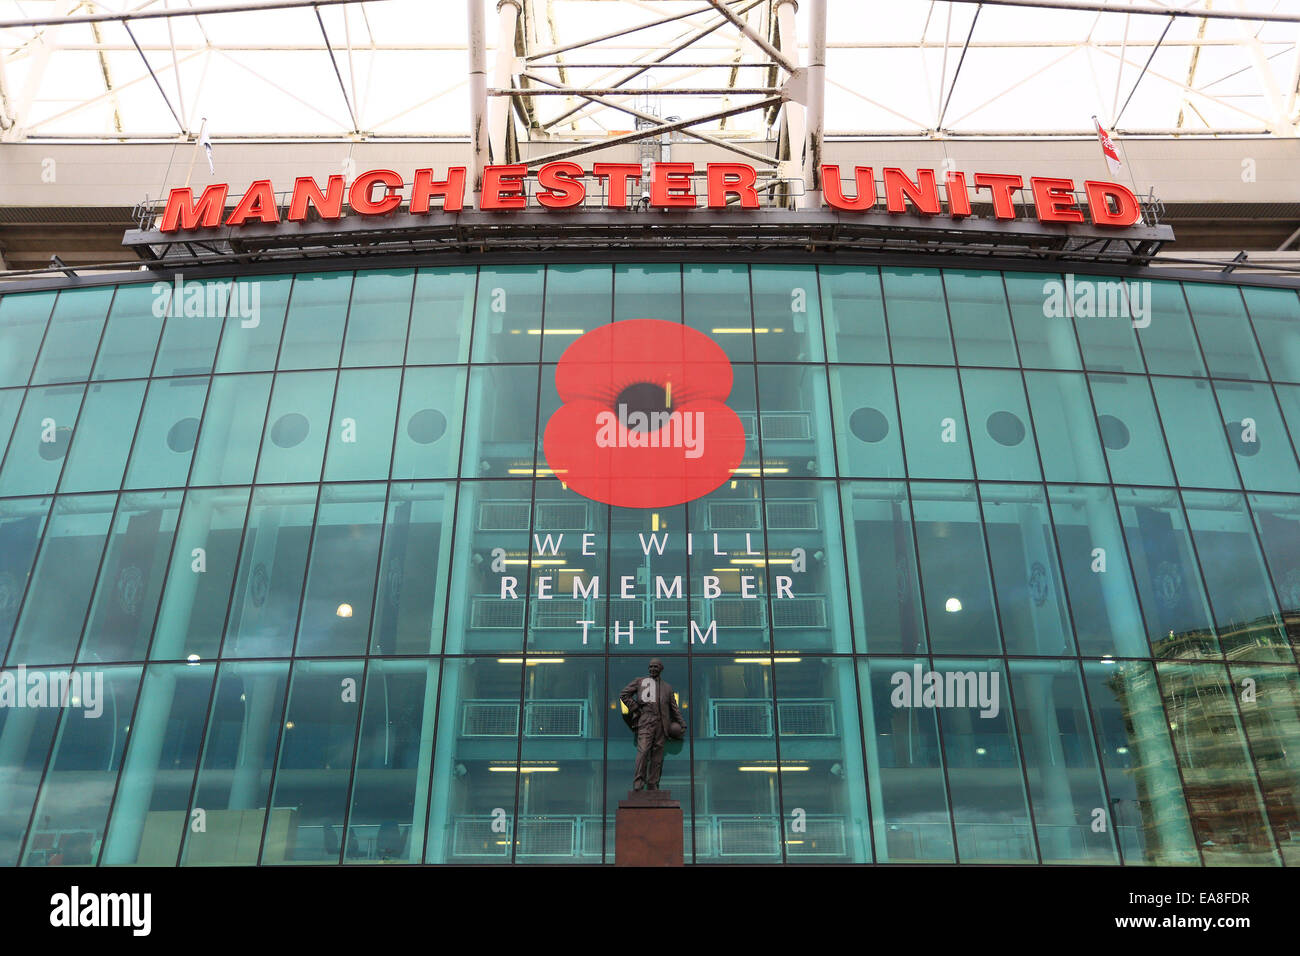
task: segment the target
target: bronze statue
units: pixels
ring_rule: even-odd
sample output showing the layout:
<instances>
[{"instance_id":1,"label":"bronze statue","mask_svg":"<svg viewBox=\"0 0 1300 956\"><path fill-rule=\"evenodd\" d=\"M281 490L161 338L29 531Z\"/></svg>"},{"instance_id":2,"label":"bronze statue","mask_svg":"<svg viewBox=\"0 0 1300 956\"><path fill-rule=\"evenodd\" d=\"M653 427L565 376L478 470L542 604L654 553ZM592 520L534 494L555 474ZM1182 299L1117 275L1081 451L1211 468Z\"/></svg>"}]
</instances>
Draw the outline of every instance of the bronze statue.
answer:
<instances>
[{"instance_id":1,"label":"bronze statue","mask_svg":"<svg viewBox=\"0 0 1300 956\"><path fill-rule=\"evenodd\" d=\"M623 719L636 734L637 752L633 789L657 790L661 774L666 739L681 740L685 733L686 725L671 685L660 679L663 669L663 662L656 658L648 666L649 676L635 679L628 684L619 695L628 712Z\"/></svg>"}]
</instances>

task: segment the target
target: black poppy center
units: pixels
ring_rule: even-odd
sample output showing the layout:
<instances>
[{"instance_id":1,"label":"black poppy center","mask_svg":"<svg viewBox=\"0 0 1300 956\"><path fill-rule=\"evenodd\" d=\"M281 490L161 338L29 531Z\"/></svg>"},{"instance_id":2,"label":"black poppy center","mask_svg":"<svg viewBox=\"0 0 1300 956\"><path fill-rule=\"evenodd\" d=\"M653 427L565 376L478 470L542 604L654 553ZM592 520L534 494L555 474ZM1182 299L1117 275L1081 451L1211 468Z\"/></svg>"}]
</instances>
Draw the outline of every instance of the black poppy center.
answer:
<instances>
[{"instance_id":1,"label":"black poppy center","mask_svg":"<svg viewBox=\"0 0 1300 956\"><path fill-rule=\"evenodd\" d=\"M643 382L633 384L622 390L614 401L619 415L620 423L626 428L642 431L650 430L652 422L657 420L652 416L670 412L668 392L662 385Z\"/></svg>"}]
</instances>

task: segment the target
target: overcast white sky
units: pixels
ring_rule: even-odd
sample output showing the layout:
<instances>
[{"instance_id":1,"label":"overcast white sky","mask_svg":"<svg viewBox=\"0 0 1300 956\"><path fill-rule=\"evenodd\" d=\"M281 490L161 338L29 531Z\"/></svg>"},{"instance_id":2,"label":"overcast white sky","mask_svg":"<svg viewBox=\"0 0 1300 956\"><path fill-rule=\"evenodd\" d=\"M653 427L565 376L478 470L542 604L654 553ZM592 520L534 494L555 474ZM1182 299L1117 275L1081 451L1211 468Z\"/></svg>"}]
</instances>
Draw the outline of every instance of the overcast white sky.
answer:
<instances>
[{"instance_id":1,"label":"overcast white sky","mask_svg":"<svg viewBox=\"0 0 1300 956\"><path fill-rule=\"evenodd\" d=\"M275 135L347 136L353 124L313 9L303 9L141 21L131 26L184 126L194 132L206 115L212 137ZM1167 18L987 6L983 9L941 125L952 132L1075 131L1089 128L1094 113L1109 125L1128 96ZM464 0L372 0L320 10L361 129L377 137L464 134L468 127ZM829 0L827 132L902 132L935 128L976 9L973 4L906 0ZM1171 130L1183 110L1186 129L1260 130L1289 105L1295 111L1297 24L1249 25L1227 20L1208 20L1193 82L1205 95L1183 93L1202 20L1176 19L1119 124L1125 130ZM117 132L175 138L179 126L119 22L99 25L102 59L90 25L70 25L44 35L57 49L48 59L24 122L33 135L111 137ZM549 0L559 42L572 41L704 6L705 0ZM575 65L649 59L710 18L704 14L564 54L569 85L605 85L625 71ZM11 111L24 102L39 58L34 28L0 30L0 54ZM685 62L763 60L764 55L728 24L675 57ZM632 83L690 87L723 85L729 70L659 66ZM685 117L719 109L719 97L654 96L632 104ZM630 130L632 117L601 109L555 128L559 134ZM0 0L0 19L43 16L76 7L79 0ZM109 0L82 4L79 12L163 7L163 0ZM1300 12L1300 0L1244 0L1247 10ZM728 119L726 128L762 135L758 113ZM485 0L490 75L496 32L495 3ZM739 71L738 86L761 86L765 74L755 66ZM567 109L566 97L545 97L539 111L547 118ZM1257 62L1265 63L1278 93L1270 102ZM797 16L801 42L807 39L807 3ZM1259 61L1239 39L1257 34ZM171 6L212 4L218 0L167 0ZM553 42L545 19L538 26L543 47ZM1177 6L1202 7L1207 0L1177 0ZM1215 0L1214 7L1232 9L1233 0ZM544 19L548 0L533 0ZM880 49L882 43L905 43L904 49ZM105 70L116 92L105 94ZM538 73L558 80L554 67Z\"/></svg>"}]
</instances>

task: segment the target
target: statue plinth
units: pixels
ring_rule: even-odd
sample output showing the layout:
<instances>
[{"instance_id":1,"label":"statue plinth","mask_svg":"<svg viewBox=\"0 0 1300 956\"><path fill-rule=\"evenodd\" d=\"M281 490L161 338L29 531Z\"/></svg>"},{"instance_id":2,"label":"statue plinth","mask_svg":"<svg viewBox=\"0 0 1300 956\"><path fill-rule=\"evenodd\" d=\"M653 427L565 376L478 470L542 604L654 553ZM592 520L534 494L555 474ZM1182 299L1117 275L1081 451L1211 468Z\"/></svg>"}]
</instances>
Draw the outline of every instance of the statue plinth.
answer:
<instances>
[{"instance_id":1,"label":"statue plinth","mask_svg":"<svg viewBox=\"0 0 1300 956\"><path fill-rule=\"evenodd\" d=\"M629 791L627 798L618 803L616 822L615 866L682 866L684 862L684 844L683 813L679 802L672 799L670 791L660 790Z\"/></svg>"}]
</instances>

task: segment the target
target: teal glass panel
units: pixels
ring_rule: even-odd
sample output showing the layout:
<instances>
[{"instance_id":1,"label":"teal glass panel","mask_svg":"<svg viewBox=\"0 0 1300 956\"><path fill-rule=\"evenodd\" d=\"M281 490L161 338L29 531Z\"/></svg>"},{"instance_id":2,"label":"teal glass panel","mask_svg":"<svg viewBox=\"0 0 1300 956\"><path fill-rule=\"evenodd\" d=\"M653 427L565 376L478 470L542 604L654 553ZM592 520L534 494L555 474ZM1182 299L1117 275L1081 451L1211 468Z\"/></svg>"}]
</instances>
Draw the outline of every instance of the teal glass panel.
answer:
<instances>
[{"instance_id":1,"label":"teal glass panel","mask_svg":"<svg viewBox=\"0 0 1300 956\"><path fill-rule=\"evenodd\" d=\"M499 864L512 862L516 841L516 792L519 782L520 704L524 666L520 658L502 659L494 658L445 659L443 666L425 854L426 863Z\"/></svg>"},{"instance_id":2,"label":"teal glass panel","mask_svg":"<svg viewBox=\"0 0 1300 956\"><path fill-rule=\"evenodd\" d=\"M4 328L4 335L0 339L0 387L21 386L28 384L36 357L46 332L47 323L55 303L57 292L36 292L24 294L11 294L0 297L0 328Z\"/></svg>"},{"instance_id":3,"label":"teal glass panel","mask_svg":"<svg viewBox=\"0 0 1300 956\"><path fill-rule=\"evenodd\" d=\"M235 581L222 650L224 657L260 657L287 656L291 651L298 618L316 503L316 486L260 487L253 492L244 535L239 568Z\"/></svg>"},{"instance_id":4,"label":"teal glass panel","mask_svg":"<svg viewBox=\"0 0 1300 956\"><path fill-rule=\"evenodd\" d=\"M853 662L846 658L808 658L785 660L778 656L772 666L782 770L780 775L786 862L813 864L872 862L870 811L858 715L857 692Z\"/></svg>"},{"instance_id":5,"label":"teal glass panel","mask_svg":"<svg viewBox=\"0 0 1300 956\"><path fill-rule=\"evenodd\" d=\"M211 382L195 451L190 483L197 485L225 485L251 482L254 474L272 381L270 374L215 376Z\"/></svg>"},{"instance_id":6,"label":"teal glass panel","mask_svg":"<svg viewBox=\"0 0 1300 956\"><path fill-rule=\"evenodd\" d=\"M389 476L399 392L401 385L401 369L344 370L340 372L333 410L333 424L329 437L324 472L325 480L384 480Z\"/></svg>"},{"instance_id":7,"label":"teal glass panel","mask_svg":"<svg viewBox=\"0 0 1300 956\"><path fill-rule=\"evenodd\" d=\"M1300 473L1293 448L1270 385L1220 381L1214 383L1214 389L1225 424L1225 434L1246 489L1300 493Z\"/></svg>"},{"instance_id":8,"label":"teal glass panel","mask_svg":"<svg viewBox=\"0 0 1300 956\"><path fill-rule=\"evenodd\" d=\"M1293 448L1300 448L1300 386L1276 385L1275 391L1291 437Z\"/></svg>"},{"instance_id":9,"label":"teal glass panel","mask_svg":"<svg viewBox=\"0 0 1300 956\"><path fill-rule=\"evenodd\" d=\"M416 279L405 360L408 365L460 363L468 359L477 272L474 268L450 269L419 269Z\"/></svg>"},{"instance_id":10,"label":"teal glass panel","mask_svg":"<svg viewBox=\"0 0 1300 956\"><path fill-rule=\"evenodd\" d=\"M921 578L932 648L935 652L961 654L998 653L1002 650L975 487L971 484L912 482L910 487Z\"/></svg>"},{"instance_id":11,"label":"teal glass panel","mask_svg":"<svg viewBox=\"0 0 1300 956\"><path fill-rule=\"evenodd\" d=\"M1139 321L1149 319L1148 325L1137 325L1139 339L1149 373L1205 377L1206 373L1181 286L1177 282L1157 281L1144 283L1148 291L1146 304L1149 308L1149 315L1139 317Z\"/></svg>"},{"instance_id":12,"label":"teal glass panel","mask_svg":"<svg viewBox=\"0 0 1300 956\"><path fill-rule=\"evenodd\" d=\"M206 377L155 380L151 382L135 437L125 483L126 488L182 486L186 483L204 409L210 379Z\"/></svg>"},{"instance_id":13,"label":"teal glass panel","mask_svg":"<svg viewBox=\"0 0 1300 956\"><path fill-rule=\"evenodd\" d=\"M547 266L542 335L542 360L548 362L557 361L569 345L588 330L612 321L613 267L608 265L577 265ZM529 335L538 334L530 330Z\"/></svg>"},{"instance_id":14,"label":"teal glass panel","mask_svg":"<svg viewBox=\"0 0 1300 956\"><path fill-rule=\"evenodd\" d=\"M18 388L0 390L0 448L7 449L25 394L25 390Z\"/></svg>"},{"instance_id":15,"label":"teal glass panel","mask_svg":"<svg viewBox=\"0 0 1300 956\"><path fill-rule=\"evenodd\" d=\"M1034 825L1043 864L1115 864L1119 862L1113 822L1109 817L1105 789L1077 664L1071 661L1010 661L1015 714L1034 813ZM1095 825L1099 809L1107 826L1099 831Z\"/></svg>"},{"instance_id":16,"label":"teal glass panel","mask_svg":"<svg viewBox=\"0 0 1300 956\"><path fill-rule=\"evenodd\" d=\"M835 367L830 367L830 383L838 472L841 476L896 478L904 477L901 435L892 372L884 367Z\"/></svg>"},{"instance_id":17,"label":"teal glass panel","mask_svg":"<svg viewBox=\"0 0 1300 956\"><path fill-rule=\"evenodd\" d=\"M446 482L396 482L391 484L370 645L371 654L432 654L441 651L447 591L446 584L452 572L451 543L456 494L455 484Z\"/></svg>"},{"instance_id":18,"label":"teal glass panel","mask_svg":"<svg viewBox=\"0 0 1300 956\"><path fill-rule=\"evenodd\" d=\"M359 271L351 291L351 302L342 356L343 367L394 366L402 364L409 332L414 280L414 270Z\"/></svg>"},{"instance_id":19,"label":"teal glass panel","mask_svg":"<svg viewBox=\"0 0 1300 956\"><path fill-rule=\"evenodd\" d=\"M233 283L215 368L217 372L268 371L275 368L284 326L285 315L293 283L292 276L253 276L237 278Z\"/></svg>"},{"instance_id":20,"label":"teal glass panel","mask_svg":"<svg viewBox=\"0 0 1300 956\"><path fill-rule=\"evenodd\" d=\"M530 657L525 666L521 755L518 793L515 862L523 864L599 864L602 859L602 813L605 802L603 717L607 710L606 702L615 698L605 685L605 661L599 657Z\"/></svg>"},{"instance_id":21,"label":"teal glass panel","mask_svg":"<svg viewBox=\"0 0 1300 956\"><path fill-rule=\"evenodd\" d=\"M80 662L142 660L146 658L180 509L182 491L174 491L122 494L108 540L98 584L78 657Z\"/></svg>"},{"instance_id":22,"label":"teal glass panel","mask_svg":"<svg viewBox=\"0 0 1300 956\"><path fill-rule=\"evenodd\" d=\"M927 269L884 268L881 272L893 362L900 364L952 364L954 359L943 285L938 270Z\"/></svg>"},{"instance_id":23,"label":"teal glass panel","mask_svg":"<svg viewBox=\"0 0 1300 956\"><path fill-rule=\"evenodd\" d=\"M1051 485L1048 490L1054 524L1079 652L1086 657L1146 657L1151 653L1130 567L1123 533L1110 488L1098 486Z\"/></svg>"},{"instance_id":24,"label":"teal glass panel","mask_svg":"<svg viewBox=\"0 0 1300 956\"><path fill-rule=\"evenodd\" d=\"M614 267L614 290L613 319L651 318L680 323L682 316L682 267L678 264L631 264L617 263Z\"/></svg>"},{"instance_id":25,"label":"teal glass panel","mask_svg":"<svg viewBox=\"0 0 1300 956\"><path fill-rule=\"evenodd\" d=\"M249 498L249 488L191 489L186 494L178 525L150 655L153 660L206 660L217 657L238 559Z\"/></svg>"},{"instance_id":26,"label":"teal glass panel","mask_svg":"<svg viewBox=\"0 0 1300 956\"><path fill-rule=\"evenodd\" d=\"M1112 374L1090 373L1088 379L1096 411L1096 420L1113 482L1168 486L1175 483L1149 379L1143 377ZM1182 382L1182 387L1192 387L1191 383Z\"/></svg>"},{"instance_id":27,"label":"teal glass panel","mask_svg":"<svg viewBox=\"0 0 1300 956\"><path fill-rule=\"evenodd\" d=\"M123 476L145 393L145 381L130 381L88 385L73 434L59 488L62 493L115 490L122 486Z\"/></svg>"},{"instance_id":28,"label":"teal glass panel","mask_svg":"<svg viewBox=\"0 0 1300 956\"><path fill-rule=\"evenodd\" d=\"M750 270L754 304L755 344L757 361L821 362L825 360L816 267L811 266L753 265Z\"/></svg>"},{"instance_id":29,"label":"teal glass panel","mask_svg":"<svg viewBox=\"0 0 1300 956\"><path fill-rule=\"evenodd\" d=\"M1193 835L1179 770L1152 663L1141 661L1083 662L1084 682L1109 795L1106 816L1117 837L1124 862L1130 865L1196 866L1201 861Z\"/></svg>"},{"instance_id":30,"label":"teal glass panel","mask_svg":"<svg viewBox=\"0 0 1300 956\"><path fill-rule=\"evenodd\" d=\"M1220 651L1193 546L1177 493L1173 490L1115 488L1116 497L1139 594L1145 615L1152 656L1159 658L1190 657L1219 658Z\"/></svg>"},{"instance_id":31,"label":"teal glass panel","mask_svg":"<svg viewBox=\"0 0 1300 956\"><path fill-rule=\"evenodd\" d=\"M544 266L514 266L486 267L479 269L471 361L478 363L517 362L536 362L540 358L544 275Z\"/></svg>"},{"instance_id":32,"label":"teal glass panel","mask_svg":"<svg viewBox=\"0 0 1300 956\"><path fill-rule=\"evenodd\" d=\"M313 531L312 547L295 651L297 656L337 656L365 653L370 625L385 503L385 484L323 485Z\"/></svg>"},{"instance_id":33,"label":"teal glass panel","mask_svg":"<svg viewBox=\"0 0 1300 956\"><path fill-rule=\"evenodd\" d=\"M1184 492L1183 500L1220 638L1220 643L1228 660L1294 662L1277 604L1259 548L1244 497L1239 494L1199 492Z\"/></svg>"},{"instance_id":34,"label":"teal glass panel","mask_svg":"<svg viewBox=\"0 0 1300 956\"><path fill-rule=\"evenodd\" d=\"M1144 367L1137 340L1137 327L1150 319L1141 313L1148 311L1144 306L1145 292L1141 282L1098 276L1065 275L1065 298L1074 322L1086 368L1097 371L1143 373Z\"/></svg>"},{"instance_id":35,"label":"teal glass panel","mask_svg":"<svg viewBox=\"0 0 1300 956\"><path fill-rule=\"evenodd\" d=\"M769 480L764 482L766 521L765 556L739 567L766 567L774 646L780 650L819 650L838 653L852 653L853 645L843 555L839 497L834 481L790 480Z\"/></svg>"},{"instance_id":36,"label":"teal glass panel","mask_svg":"<svg viewBox=\"0 0 1300 956\"><path fill-rule=\"evenodd\" d=\"M455 537L457 553L468 557L453 562L448 607L445 653L453 654L512 650L516 655L522 648L527 598L530 588L529 536L532 525L532 482L517 479L505 481L488 481L460 484ZM565 530L546 520L542 524L555 531Z\"/></svg>"},{"instance_id":37,"label":"teal glass panel","mask_svg":"<svg viewBox=\"0 0 1300 956\"><path fill-rule=\"evenodd\" d=\"M1223 421L1209 382L1180 379L1155 378L1151 381L1178 481L1182 487L1239 488L1240 482L1229 451Z\"/></svg>"},{"instance_id":38,"label":"teal glass panel","mask_svg":"<svg viewBox=\"0 0 1300 956\"><path fill-rule=\"evenodd\" d=\"M154 664L146 669L113 808L104 841L100 865L175 866L188 820L186 813L194 780L215 673L213 664Z\"/></svg>"},{"instance_id":39,"label":"teal glass panel","mask_svg":"<svg viewBox=\"0 0 1300 956\"><path fill-rule=\"evenodd\" d=\"M1156 665L1170 731L1182 774L1193 829L1206 866L1256 865L1281 865L1260 793L1258 779L1250 762L1244 734L1234 700L1237 692L1222 664L1163 661Z\"/></svg>"},{"instance_id":40,"label":"teal glass panel","mask_svg":"<svg viewBox=\"0 0 1300 956\"><path fill-rule=\"evenodd\" d=\"M357 747L345 842L336 830L321 828L322 845L328 850L341 843L344 863L420 863L423 857L429 799L440 663L434 660L372 660L367 668L364 705ZM439 778L433 786L442 787L448 781Z\"/></svg>"},{"instance_id":41,"label":"teal glass panel","mask_svg":"<svg viewBox=\"0 0 1300 956\"><path fill-rule=\"evenodd\" d=\"M620 616L628 619L636 630L621 642L632 648L634 642L679 645L685 640L685 598L659 599L662 592L646 570L648 561L658 575L660 559L648 534L649 556L641 546L632 519L621 522L621 535L610 537L607 506L580 497L553 479L542 479L535 483L533 524L528 559L533 570L528 601L528 631L525 645L530 653L600 652L603 643L606 603ZM681 509L667 509L657 512L633 511L632 516L643 518L646 530L652 527L657 513L661 542L682 538L683 521L675 520ZM631 596L624 599L622 585L629 583L606 574L607 556L618 554L617 567L625 567L633 552L635 564L626 572L633 575ZM661 620L662 633L656 635L655 624ZM506 568L521 566L507 559ZM678 530L675 536L667 529L672 525Z\"/></svg>"},{"instance_id":42,"label":"teal glass panel","mask_svg":"<svg viewBox=\"0 0 1300 956\"><path fill-rule=\"evenodd\" d=\"M1282 613L1293 649L1300 646L1300 498L1291 496L1251 494L1247 496L1254 518L1255 525L1276 593L1281 604Z\"/></svg>"},{"instance_id":43,"label":"teal glass panel","mask_svg":"<svg viewBox=\"0 0 1300 956\"><path fill-rule=\"evenodd\" d=\"M91 866L97 864L122 761L142 671L139 666L75 669L66 684L69 706L63 709L58 731L33 814L33 820L21 866ZM51 673L48 685L54 688L61 683L57 675ZM41 848L47 841L53 844L52 852ZM62 696L61 688L51 691Z\"/></svg>"},{"instance_id":44,"label":"teal glass panel","mask_svg":"<svg viewBox=\"0 0 1300 956\"><path fill-rule=\"evenodd\" d=\"M469 376L463 447L460 460L460 473L465 478L479 477L498 478L533 474L538 425L537 415L539 372L537 368L498 367L473 367ZM553 370L548 370L551 386L553 390Z\"/></svg>"},{"instance_id":45,"label":"teal glass panel","mask_svg":"<svg viewBox=\"0 0 1300 956\"><path fill-rule=\"evenodd\" d=\"M0 661L8 648L49 512L52 497L0 500Z\"/></svg>"},{"instance_id":46,"label":"teal glass panel","mask_svg":"<svg viewBox=\"0 0 1300 956\"><path fill-rule=\"evenodd\" d=\"M1078 344L1071 319L1071 311L1064 297L1064 278L1059 274L1006 272L1004 278L1011 317L1022 365L1026 368L1076 370L1082 368Z\"/></svg>"},{"instance_id":47,"label":"teal glass panel","mask_svg":"<svg viewBox=\"0 0 1300 956\"><path fill-rule=\"evenodd\" d=\"M55 500L6 663L10 665L72 662L80 639L114 509L116 494L61 496Z\"/></svg>"},{"instance_id":48,"label":"teal glass panel","mask_svg":"<svg viewBox=\"0 0 1300 956\"><path fill-rule=\"evenodd\" d=\"M687 683L685 661L666 660L663 678L674 686L689 726L693 757L687 766L685 747L680 755L666 746L660 787L693 798L694 862L713 864L762 864L783 862L780 787L785 777L799 773L794 767L806 765L777 756L773 691L774 669L785 666L762 654L749 659L695 657L690 664L691 682ZM646 661L621 661L609 670L611 690L618 690L645 671ZM632 735L626 734L619 750L632 751Z\"/></svg>"},{"instance_id":49,"label":"teal glass panel","mask_svg":"<svg viewBox=\"0 0 1300 956\"><path fill-rule=\"evenodd\" d=\"M0 496L12 496L51 493L57 486L82 405L84 385L35 388L27 390L0 472Z\"/></svg>"},{"instance_id":50,"label":"teal glass panel","mask_svg":"<svg viewBox=\"0 0 1300 956\"><path fill-rule=\"evenodd\" d=\"M1300 678L1293 667L1274 667L1235 663L1230 665L1231 683L1240 701L1240 719L1259 780L1272 832L1286 866L1300 862L1300 843L1294 834L1295 822L1300 811L1300 757L1290 743L1300 737Z\"/></svg>"},{"instance_id":51,"label":"teal glass panel","mask_svg":"<svg viewBox=\"0 0 1300 956\"><path fill-rule=\"evenodd\" d=\"M964 419L963 404L956 371L951 369L925 369L899 368L895 371L907 469L910 476L926 478L968 478L972 476L969 443Z\"/></svg>"},{"instance_id":52,"label":"teal glass panel","mask_svg":"<svg viewBox=\"0 0 1300 956\"><path fill-rule=\"evenodd\" d=\"M339 365L341 349L347 321L349 297L353 282L352 272L299 275L295 278L289 302L278 359L278 369L302 369L333 368Z\"/></svg>"},{"instance_id":53,"label":"teal glass panel","mask_svg":"<svg viewBox=\"0 0 1300 956\"><path fill-rule=\"evenodd\" d=\"M688 521L686 505L651 510L608 509L593 505L569 506L598 532L590 539L574 541L572 531L556 553L566 553L565 564L583 569L571 579L561 578L558 590L569 599L570 609L558 622L566 629L558 635L568 643L551 642L547 647L574 646L581 638L574 619L588 620L586 651L603 643L610 654L653 653L661 644L669 651L683 651L689 642L705 651L730 635L709 632L703 611L705 575L713 575L719 588L723 578L734 577L744 565L731 565L728 555L715 555L711 534L705 531L705 515L716 514L722 523L730 515L751 529L756 525L757 506L755 482L737 482L737 497L744 492L752 496L747 503L706 505ZM598 577L603 588L588 599L581 588L590 590ZM666 622L663 636L656 636L653 626L658 621ZM591 556L567 558L567 552L590 550ZM543 632L535 619L531 635L535 642Z\"/></svg>"},{"instance_id":54,"label":"teal glass panel","mask_svg":"<svg viewBox=\"0 0 1300 956\"><path fill-rule=\"evenodd\" d=\"M1001 274L994 272L978 271L943 270L943 280L952 326L958 364L973 366L1017 367L1018 361L1006 295Z\"/></svg>"},{"instance_id":55,"label":"teal glass panel","mask_svg":"<svg viewBox=\"0 0 1300 956\"><path fill-rule=\"evenodd\" d=\"M208 374L212 372L217 348L230 302L231 280L187 281L183 294L184 303L173 293L153 370L153 376Z\"/></svg>"},{"instance_id":56,"label":"teal glass panel","mask_svg":"<svg viewBox=\"0 0 1300 956\"><path fill-rule=\"evenodd\" d=\"M858 652L882 653L914 653L926 650L926 632L907 489L903 482L857 482L843 482L841 487L845 556Z\"/></svg>"},{"instance_id":57,"label":"teal glass panel","mask_svg":"<svg viewBox=\"0 0 1300 956\"><path fill-rule=\"evenodd\" d=\"M687 503L687 525L693 535L688 560L692 602L689 643L703 652L716 648L766 650L771 646L771 624L768 611L766 578L761 565L749 563L763 557L764 543L762 489L758 480L738 480L725 483L711 494ZM612 599L608 613L611 626L635 614L635 608L623 609ZM676 649L688 641L687 635L671 635ZM610 642L617 644L629 640L611 629ZM625 569L621 574L634 574L633 569Z\"/></svg>"},{"instance_id":58,"label":"teal glass panel","mask_svg":"<svg viewBox=\"0 0 1300 956\"><path fill-rule=\"evenodd\" d=\"M980 484L982 509L1001 621L1003 639L1008 654L1034 656L1072 656L1075 652L1069 611L1057 558L1056 545L1044 490L1041 485Z\"/></svg>"},{"instance_id":59,"label":"teal glass panel","mask_svg":"<svg viewBox=\"0 0 1300 956\"><path fill-rule=\"evenodd\" d=\"M156 282L125 285L119 287L112 303L92 375L93 380L143 378L150 374L173 290L169 283Z\"/></svg>"},{"instance_id":60,"label":"teal glass panel","mask_svg":"<svg viewBox=\"0 0 1300 956\"><path fill-rule=\"evenodd\" d=\"M180 864L190 866L219 865L251 865L257 863L265 831L268 851L273 853L290 839L297 811L288 805L267 810L275 755L283 722L289 661L277 662L225 662L220 667L206 731L198 777L185 819L192 820L200 810L204 827L185 826Z\"/></svg>"},{"instance_id":61,"label":"teal glass panel","mask_svg":"<svg viewBox=\"0 0 1300 956\"><path fill-rule=\"evenodd\" d=\"M834 476L836 468L825 367L818 365L762 365L757 368L758 402L760 413L763 475L771 476Z\"/></svg>"},{"instance_id":62,"label":"teal glass panel","mask_svg":"<svg viewBox=\"0 0 1300 956\"><path fill-rule=\"evenodd\" d=\"M984 479L1025 480L1041 480L1041 474L1032 425L1020 372L973 369L964 369L959 372L978 476Z\"/></svg>"},{"instance_id":63,"label":"teal glass panel","mask_svg":"<svg viewBox=\"0 0 1300 956\"><path fill-rule=\"evenodd\" d=\"M1084 375L1072 373L1026 372L1025 381L1045 478L1049 481L1104 483L1108 480L1106 464L1086 381Z\"/></svg>"},{"instance_id":64,"label":"teal glass panel","mask_svg":"<svg viewBox=\"0 0 1300 956\"><path fill-rule=\"evenodd\" d=\"M879 271L875 267L838 266L820 266L822 308L828 361L833 362L856 363L888 363L890 359L890 345L886 329Z\"/></svg>"},{"instance_id":65,"label":"teal glass panel","mask_svg":"<svg viewBox=\"0 0 1300 956\"><path fill-rule=\"evenodd\" d=\"M1295 290L1242 287L1241 292L1262 352L1273 380L1285 382L1300 382L1300 298Z\"/></svg>"},{"instance_id":66,"label":"teal glass panel","mask_svg":"<svg viewBox=\"0 0 1300 956\"><path fill-rule=\"evenodd\" d=\"M1220 378L1263 380L1267 378L1246 313L1241 292L1236 286L1204 283L1184 283L1183 285L1203 352L1212 377Z\"/></svg>"},{"instance_id":67,"label":"teal glass panel","mask_svg":"<svg viewBox=\"0 0 1300 956\"><path fill-rule=\"evenodd\" d=\"M46 765L54 735L64 710L56 707L7 707L0 708L0 772L3 776L5 799L0 808L0 865L13 866L17 864L24 842L28 843L27 858L34 863L48 861L60 852L63 841L58 834L42 830L27 834L31 813ZM25 681L35 675L31 672L10 671L0 672L0 680L17 689L20 673ZM69 834L69 847L62 847L65 853L75 842L84 845L85 838ZM38 678L47 686L51 675L42 673Z\"/></svg>"},{"instance_id":68,"label":"teal glass panel","mask_svg":"<svg viewBox=\"0 0 1300 956\"><path fill-rule=\"evenodd\" d=\"M257 482L296 482L320 480L337 372L323 371L276 375L271 396L257 469Z\"/></svg>"},{"instance_id":69,"label":"teal glass panel","mask_svg":"<svg viewBox=\"0 0 1300 956\"><path fill-rule=\"evenodd\" d=\"M755 358L749 271L745 265L690 265L683 266L683 312L685 324L711 337L733 362L752 362Z\"/></svg>"},{"instance_id":70,"label":"teal glass panel","mask_svg":"<svg viewBox=\"0 0 1300 956\"><path fill-rule=\"evenodd\" d=\"M1030 819L1028 799L1018 746L1014 715L1004 664L994 659L934 661L933 672L943 682L938 709L959 862L974 863L1039 863Z\"/></svg>"},{"instance_id":71,"label":"teal glass panel","mask_svg":"<svg viewBox=\"0 0 1300 956\"><path fill-rule=\"evenodd\" d=\"M745 437L745 450L740 467L733 469L735 477L760 475L759 411L757 401L756 366L739 365L733 367L732 390L725 403L740 417Z\"/></svg>"},{"instance_id":72,"label":"teal glass panel","mask_svg":"<svg viewBox=\"0 0 1300 956\"><path fill-rule=\"evenodd\" d=\"M393 452L392 475L394 479L444 478L456 476L459 465L462 427L464 421L467 372L466 368L441 367L437 368L407 368L403 377L401 403L396 425L396 438Z\"/></svg>"},{"instance_id":73,"label":"teal glass panel","mask_svg":"<svg viewBox=\"0 0 1300 956\"><path fill-rule=\"evenodd\" d=\"M915 674L930 670L930 660L923 658L875 658L858 662L864 745L876 860L882 863L955 862L953 829L935 708L917 705L912 684Z\"/></svg>"},{"instance_id":74,"label":"teal glass panel","mask_svg":"<svg viewBox=\"0 0 1300 956\"><path fill-rule=\"evenodd\" d=\"M102 287L63 290L59 293L31 379L32 386L66 382L83 382L88 380L115 287Z\"/></svg>"},{"instance_id":75,"label":"teal glass panel","mask_svg":"<svg viewBox=\"0 0 1300 956\"><path fill-rule=\"evenodd\" d=\"M344 827L357 731L361 713L364 661L296 661L292 671L286 715L281 734L271 806L293 808L283 835L273 826L267 829L260 864L338 864L342 846L337 837Z\"/></svg>"}]
</instances>

